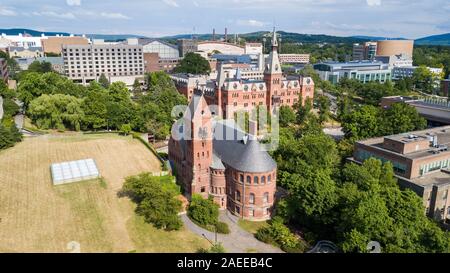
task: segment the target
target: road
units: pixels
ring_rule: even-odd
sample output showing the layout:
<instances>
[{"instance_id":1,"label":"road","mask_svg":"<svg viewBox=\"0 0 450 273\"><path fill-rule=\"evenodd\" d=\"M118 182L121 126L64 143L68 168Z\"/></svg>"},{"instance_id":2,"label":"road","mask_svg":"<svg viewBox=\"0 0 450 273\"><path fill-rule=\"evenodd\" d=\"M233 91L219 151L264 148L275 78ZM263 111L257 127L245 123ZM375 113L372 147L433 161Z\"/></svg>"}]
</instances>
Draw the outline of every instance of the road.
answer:
<instances>
[{"instance_id":1,"label":"road","mask_svg":"<svg viewBox=\"0 0 450 273\"><path fill-rule=\"evenodd\" d=\"M232 221L230 217L234 217L235 216L228 215L228 211L221 211L219 217L220 221L227 223L230 229L230 234L217 234L217 241L220 242L228 253L246 253L250 252L267 253L283 253L280 249L268 244L266 244L256 239L252 234L245 231L240 228L235 221ZM211 242L215 242L215 233L206 230L200 227L195 224L188 218L186 214L182 214L181 216L184 223L187 228L191 231L195 233L200 236L205 237Z\"/></svg>"}]
</instances>

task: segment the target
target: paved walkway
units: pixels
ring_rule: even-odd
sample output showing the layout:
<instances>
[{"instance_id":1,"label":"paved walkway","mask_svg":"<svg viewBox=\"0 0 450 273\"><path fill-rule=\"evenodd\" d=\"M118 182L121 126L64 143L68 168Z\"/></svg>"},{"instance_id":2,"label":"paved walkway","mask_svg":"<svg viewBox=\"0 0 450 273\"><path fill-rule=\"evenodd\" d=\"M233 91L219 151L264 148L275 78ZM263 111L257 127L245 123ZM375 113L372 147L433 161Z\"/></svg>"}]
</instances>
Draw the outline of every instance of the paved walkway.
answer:
<instances>
[{"instance_id":1,"label":"paved walkway","mask_svg":"<svg viewBox=\"0 0 450 273\"><path fill-rule=\"evenodd\" d=\"M228 215L227 211L221 211L219 217L220 221L226 222L230 229L230 234L217 234L217 241L221 243L224 247L228 253L245 253L249 252L268 253L283 253L280 249L268 244L262 242L257 240L252 234L240 228L237 224L237 219L233 220L229 217L233 217L235 216ZM188 218L186 214L182 214L181 217L186 227L191 231L195 233L200 236L208 238L211 242L215 242L215 233L206 230L200 227L195 224Z\"/></svg>"}]
</instances>

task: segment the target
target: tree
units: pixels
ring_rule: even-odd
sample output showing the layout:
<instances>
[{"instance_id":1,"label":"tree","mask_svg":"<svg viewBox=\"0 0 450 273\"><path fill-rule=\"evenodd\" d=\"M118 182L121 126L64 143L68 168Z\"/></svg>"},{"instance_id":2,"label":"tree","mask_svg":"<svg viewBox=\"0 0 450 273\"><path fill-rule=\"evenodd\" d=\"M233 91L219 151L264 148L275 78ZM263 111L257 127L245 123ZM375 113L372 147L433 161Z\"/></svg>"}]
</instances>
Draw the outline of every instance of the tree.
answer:
<instances>
[{"instance_id":1,"label":"tree","mask_svg":"<svg viewBox=\"0 0 450 273\"><path fill-rule=\"evenodd\" d=\"M393 103L389 109L383 111L383 122L381 130L383 135L389 135L401 133L410 131L419 130L425 129L427 124L426 120L422 117L419 114L415 108L407 104L403 103Z\"/></svg>"},{"instance_id":2,"label":"tree","mask_svg":"<svg viewBox=\"0 0 450 273\"><path fill-rule=\"evenodd\" d=\"M102 87L108 89L110 84L109 80L107 78L103 72L98 79L98 81Z\"/></svg>"},{"instance_id":3,"label":"tree","mask_svg":"<svg viewBox=\"0 0 450 273\"><path fill-rule=\"evenodd\" d=\"M28 112L30 117L39 128L48 129L54 129L63 130L67 128L76 130L80 130L82 120L84 119L84 114L82 107L83 100L69 95L57 94L53 95L43 95L31 101Z\"/></svg>"},{"instance_id":4,"label":"tree","mask_svg":"<svg viewBox=\"0 0 450 273\"><path fill-rule=\"evenodd\" d=\"M22 139L22 135L18 130L15 125L16 124L13 124L8 127L1 123L0 124L0 150L12 147L14 146L16 142L20 142Z\"/></svg>"},{"instance_id":5,"label":"tree","mask_svg":"<svg viewBox=\"0 0 450 273\"><path fill-rule=\"evenodd\" d=\"M182 226L182 222L178 214L182 208L182 203L177 197L180 193L180 189L174 182L172 176L153 176L149 173L144 173L136 176L128 177L125 182L122 191L125 194L131 197L133 201L137 203L136 213L143 216L146 221L153 224L157 228L161 228L167 230L179 230Z\"/></svg>"},{"instance_id":6,"label":"tree","mask_svg":"<svg viewBox=\"0 0 450 273\"><path fill-rule=\"evenodd\" d=\"M212 197L205 199L201 195L194 194L188 208L188 216L195 222L203 226L212 225L216 225L218 221L219 211L219 206L213 201Z\"/></svg>"},{"instance_id":7,"label":"tree","mask_svg":"<svg viewBox=\"0 0 450 273\"><path fill-rule=\"evenodd\" d=\"M125 135L128 135L131 131L131 125L129 124L124 124L120 127L120 131Z\"/></svg>"},{"instance_id":8,"label":"tree","mask_svg":"<svg viewBox=\"0 0 450 273\"><path fill-rule=\"evenodd\" d=\"M30 72L44 73L51 72L53 71L52 64L49 62L44 62L46 61L41 62L36 60L29 65L28 70Z\"/></svg>"},{"instance_id":9,"label":"tree","mask_svg":"<svg viewBox=\"0 0 450 273\"><path fill-rule=\"evenodd\" d=\"M302 99L300 99L298 104L297 107L297 124L301 124L304 123L308 115L310 115L312 108L312 100L309 98L307 98L302 106Z\"/></svg>"},{"instance_id":10,"label":"tree","mask_svg":"<svg viewBox=\"0 0 450 273\"><path fill-rule=\"evenodd\" d=\"M296 118L295 112L288 106L281 106L279 110L279 120L280 126L285 127L289 125L290 124L295 122Z\"/></svg>"},{"instance_id":11,"label":"tree","mask_svg":"<svg viewBox=\"0 0 450 273\"><path fill-rule=\"evenodd\" d=\"M91 129L96 130L107 127L108 113L107 105L108 103L108 93L99 83L95 82L91 82L87 92L87 97L83 100L82 109L84 112L83 127L82 125L83 130L87 130Z\"/></svg>"},{"instance_id":12,"label":"tree","mask_svg":"<svg viewBox=\"0 0 450 273\"><path fill-rule=\"evenodd\" d=\"M179 64L174 70L177 73L203 74L207 74L209 73L211 69L208 61L200 55L196 53L191 52L186 54Z\"/></svg>"},{"instance_id":13,"label":"tree","mask_svg":"<svg viewBox=\"0 0 450 273\"><path fill-rule=\"evenodd\" d=\"M330 115L330 109L331 103L328 97L323 95L319 96L318 95L317 101L318 99L319 113L319 122L322 123L328 120L328 119Z\"/></svg>"},{"instance_id":14,"label":"tree","mask_svg":"<svg viewBox=\"0 0 450 273\"><path fill-rule=\"evenodd\" d=\"M433 87L433 82L434 82L432 73L426 66L422 65L420 66L414 70L412 78L413 84L415 85L416 89L418 89L424 92L431 93L432 93Z\"/></svg>"},{"instance_id":15,"label":"tree","mask_svg":"<svg viewBox=\"0 0 450 273\"><path fill-rule=\"evenodd\" d=\"M132 91L133 97L138 99L138 98L142 96L142 90L141 85L138 79L135 79L134 84L133 82L133 87Z\"/></svg>"},{"instance_id":16,"label":"tree","mask_svg":"<svg viewBox=\"0 0 450 273\"><path fill-rule=\"evenodd\" d=\"M374 106L369 105L365 105L358 109L353 111L346 115L342 117L342 123L343 130L347 138L354 140L358 140L372 137L380 135L380 109Z\"/></svg>"}]
</instances>

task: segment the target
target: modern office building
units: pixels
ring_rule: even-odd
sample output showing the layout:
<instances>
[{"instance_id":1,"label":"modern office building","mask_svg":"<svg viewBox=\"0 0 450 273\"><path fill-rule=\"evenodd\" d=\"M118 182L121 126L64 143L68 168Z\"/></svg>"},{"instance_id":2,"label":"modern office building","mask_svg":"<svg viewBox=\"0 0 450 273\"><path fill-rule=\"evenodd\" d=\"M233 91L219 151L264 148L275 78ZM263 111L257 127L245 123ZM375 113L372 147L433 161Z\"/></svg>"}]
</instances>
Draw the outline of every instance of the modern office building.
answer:
<instances>
[{"instance_id":1,"label":"modern office building","mask_svg":"<svg viewBox=\"0 0 450 273\"><path fill-rule=\"evenodd\" d=\"M450 143L450 126L436 128L364 140L356 142L353 156L350 160L361 163L370 158L375 158L385 162L389 161L393 165L396 176L401 187L410 189L417 193L422 199L426 214L430 217L439 221L450 223L450 198L449 194L450 188L450 151L449 147Z\"/></svg>"},{"instance_id":2,"label":"modern office building","mask_svg":"<svg viewBox=\"0 0 450 273\"><path fill-rule=\"evenodd\" d=\"M0 80L1 80L6 83L8 83L9 75L7 64L7 63L6 59L2 58L0 58Z\"/></svg>"},{"instance_id":3,"label":"modern office building","mask_svg":"<svg viewBox=\"0 0 450 273\"><path fill-rule=\"evenodd\" d=\"M118 80L124 81L131 86L135 79L141 77L144 73L144 62L142 45L138 45L137 40L133 39L129 39L126 43L105 43L100 40L96 41L92 44L88 45L63 45L62 55L64 60L65 74L74 81L79 83L86 84L93 80L97 80L103 74L110 79L111 82Z\"/></svg>"},{"instance_id":4,"label":"modern office building","mask_svg":"<svg viewBox=\"0 0 450 273\"><path fill-rule=\"evenodd\" d=\"M413 54L414 41L412 40L382 40L377 42L377 46L376 55L379 56L384 56L403 55L409 57L407 58L412 58Z\"/></svg>"},{"instance_id":5,"label":"modern office building","mask_svg":"<svg viewBox=\"0 0 450 273\"><path fill-rule=\"evenodd\" d=\"M413 76L414 72L418 67L419 66L397 66L392 68L392 78L393 80L397 80L405 78L410 78ZM427 68L430 72L438 77L442 73L443 69L441 68L435 68L427 67Z\"/></svg>"},{"instance_id":6,"label":"modern office building","mask_svg":"<svg viewBox=\"0 0 450 273\"><path fill-rule=\"evenodd\" d=\"M380 61L384 63L389 65L390 68L399 67L411 67L413 66L413 62L412 57L401 54L400 55L382 56L375 56L375 61Z\"/></svg>"},{"instance_id":7,"label":"modern office building","mask_svg":"<svg viewBox=\"0 0 450 273\"><path fill-rule=\"evenodd\" d=\"M338 62L326 62L315 64L314 68L317 72L322 80L326 80L334 83L338 83L341 78L355 79L360 81L364 83L372 81L375 81L383 83L392 79L392 74L391 70L388 65L381 62L373 61L355 61L353 62L346 62L342 63Z\"/></svg>"},{"instance_id":8,"label":"modern office building","mask_svg":"<svg viewBox=\"0 0 450 273\"><path fill-rule=\"evenodd\" d=\"M367 42L363 43L357 43L353 44L353 50L352 55L353 61L374 60L374 58L377 52L377 42Z\"/></svg>"},{"instance_id":9,"label":"modern office building","mask_svg":"<svg viewBox=\"0 0 450 273\"><path fill-rule=\"evenodd\" d=\"M42 41L41 41L44 54L46 54L51 53L60 55L62 51L62 47L65 45L87 45L89 44L89 40L87 38L78 36L57 36L53 37L49 37L46 39L42 39Z\"/></svg>"}]
</instances>

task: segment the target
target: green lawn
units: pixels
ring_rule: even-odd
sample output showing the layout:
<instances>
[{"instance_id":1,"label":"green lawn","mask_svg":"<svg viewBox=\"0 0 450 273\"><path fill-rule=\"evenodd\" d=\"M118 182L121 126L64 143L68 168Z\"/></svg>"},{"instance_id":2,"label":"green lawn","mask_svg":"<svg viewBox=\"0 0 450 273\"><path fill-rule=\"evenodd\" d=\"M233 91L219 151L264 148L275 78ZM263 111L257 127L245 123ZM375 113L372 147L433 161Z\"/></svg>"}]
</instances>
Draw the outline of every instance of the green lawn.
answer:
<instances>
[{"instance_id":1,"label":"green lawn","mask_svg":"<svg viewBox=\"0 0 450 273\"><path fill-rule=\"evenodd\" d=\"M257 230L264 227L267 227L268 225L267 221L257 221L259 222L245 220L239 219L238 224L240 227L250 233L255 234L256 234Z\"/></svg>"}]
</instances>

